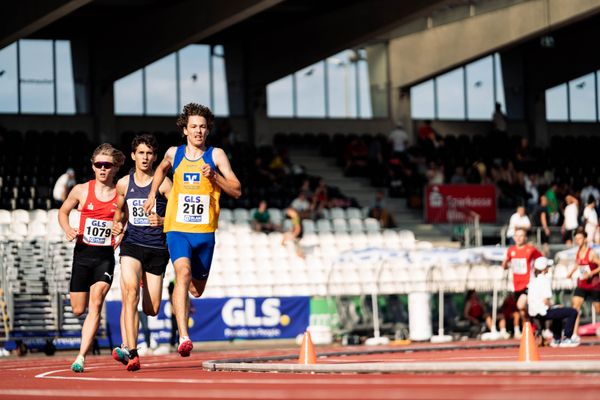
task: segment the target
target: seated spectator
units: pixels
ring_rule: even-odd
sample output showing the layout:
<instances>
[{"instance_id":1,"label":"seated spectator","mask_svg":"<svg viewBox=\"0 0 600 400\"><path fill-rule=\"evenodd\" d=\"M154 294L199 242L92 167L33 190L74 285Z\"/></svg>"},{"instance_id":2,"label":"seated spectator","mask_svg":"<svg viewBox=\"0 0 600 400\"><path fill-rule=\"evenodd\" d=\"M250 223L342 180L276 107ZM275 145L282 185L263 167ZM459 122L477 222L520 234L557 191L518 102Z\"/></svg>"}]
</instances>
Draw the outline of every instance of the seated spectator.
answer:
<instances>
[{"instance_id":1,"label":"seated spectator","mask_svg":"<svg viewBox=\"0 0 600 400\"><path fill-rule=\"evenodd\" d=\"M385 195L383 191L378 190L375 194L375 198L370 208L368 213L368 217L377 219L379 221L382 228L394 228L396 225L394 219L388 211L385 206Z\"/></svg>"},{"instance_id":2,"label":"seated spectator","mask_svg":"<svg viewBox=\"0 0 600 400\"><path fill-rule=\"evenodd\" d=\"M454 173L451 178L450 181L451 184L466 184L467 182L465 175L464 169L462 166L458 166L454 168Z\"/></svg>"},{"instance_id":3,"label":"seated spectator","mask_svg":"<svg viewBox=\"0 0 600 400\"><path fill-rule=\"evenodd\" d=\"M290 205L290 207L296 210L299 214L302 219L312 219L312 214L311 205L308 199L305 191L300 191L298 195L292 202Z\"/></svg>"},{"instance_id":4,"label":"seated spectator","mask_svg":"<svg viewBox=\"0 0 600 400\"><path fill-rule=\"evenodd\" d=\"M590 244L597 243L599 242L600 233L598 221L598 215L596 209L596 201L593 195L590 194L588 198L587 203L582 216L585 228L585 232L587 233L587 239Z\"/></svg>"},{"instance_id":5,"label":"seated spectator","mask_svg":"<svg viewBox=\"0 0 600 400\"><path fill-rule=\"evenodd\" d=\"M514 296L512 293L508 293L501 306L498 314L499 322L498 322L501 338L508 339L511 335L507 332L510 330L514 333L515 328L520 329L520 316Z\"/></svg>"},{"instance_id":6,"label":"seated spectator","mask_svg":"<svg viewBox=\"0 0 600 400\"><path fill-rule=\"evenodd\" d=\"M565 244L570 245L572 244L575 231L579 225L578 219L579 211L578 201L575 197L571 195L567 195L565 199L567 205L564 211L564 220L562 225L561 230Z\"/></svg>"},{"instance_id":7,"label":"seated spectator","mask_svg":"<svg viewBox=\"0 0 600 400\"><path fill-rule=\"evenodd\" d=\"M549 260L544 257L539 257L535 260L533 271L534 275L529 283L527 300L528 302L528 313L530 317L538 318L552 321L551 329L553 334L553 340L550 345L553 347L576 347L580 343L572 338L578 313L576 309L571 307L565 307L553 305L553 297L550 280L547 275ZM565 321L564 338L562 335L563 320Z\"/></svg>"},{"instance_id":8,"label":"seated spectator","mask_svg":"<svg viewBox=\"0 0 600 400\"><path fill-rule=\"evenodd\" d=\"M439 184L444 184L444 169L443 165L438 165L434 162L431 162L427 171L426 172L426 176L430 185Z\"/></svg>"},{"instance_id":9,"label":"seated spectator","mask_svg":"<svg viewBox=\"0 0 600 400\"><path fill-rule=\"evenodd\" d=\"M284 245L289 241L293 242L297 256L304 258L304 254L300 246L300 240L303 234L302 222L298 213L294 208L288 207L286 210L286 216L290 218L292 223L289 231L283 233L282 242L281 244Z\"/></svg>"},{"instance_id":10,"label":"seated spectator","mask_svg":"<svg viewBox=\"0 0 600 400\"><path fill-rule=\"evenodd\" d=\"M57 180L53 189L53 196L55 203L55 207L60 207L67 197L72 188L76 185L75 172L73 168L68 168L65 173L60 176Z\"/></svg>"},{"instance_id":11,"label":"seated spectator","mask_svg":"<svg viewBox=\"0 0 600 400\"><path fill-rule=\"evenodd\" d=\"M330 209L330 202L329 191L324 179L320 178L317 186L315 189L312 202L312 208L315 218L322 218L324 209Z\"/></svg>"},{"instance_id":12,"label":"seated spectator","mask_svg":"<svg viewBox=\"0 0 600 400\"><path fill-rule=\"evenodd\" d=\"M483 303L479 298L477 292L474 290L468 290L467 292L463 316L470 322L472 327L478 328L478 331L481 332L486 329L491 332L492 324L491 316L487 312Z\"/></svg>"},{"instance_id":13,"label":"seated spectator","mask_svg":"<svg viewBox=\"0 0 600 400\"><path fill-rule=\"evenodd\" d=\"M524 230L529 231L531 227L531 223L529 217L526 215L524 206L518 206L515 213L511 216L506 234L509 244L514 244L514 240L513 237L517 228L526 229Z\"/></svg>"},{"instance_id":14,"label":"seated spectator","mask_svg":"<svg viewBox=\"0 0 600 400\"><path fill-rule=\"evenodd\" d=\"M278 229L275 224L271 223L270 216L269 212L267 208L267 203L265 200L261 200L257 209L253 214L251 223L253 230L258 232L269 233Z\"/></svg>"}]
</instances>

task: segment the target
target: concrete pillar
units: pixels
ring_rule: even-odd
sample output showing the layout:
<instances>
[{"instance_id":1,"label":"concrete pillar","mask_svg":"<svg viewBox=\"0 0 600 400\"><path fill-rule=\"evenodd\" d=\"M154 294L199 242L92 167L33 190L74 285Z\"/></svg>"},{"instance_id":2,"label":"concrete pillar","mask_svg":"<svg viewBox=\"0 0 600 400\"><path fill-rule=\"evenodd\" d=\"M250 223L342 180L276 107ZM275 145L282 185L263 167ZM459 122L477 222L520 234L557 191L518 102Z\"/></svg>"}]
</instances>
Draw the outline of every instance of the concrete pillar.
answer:
<instances>
[{"instance_id":1,"label":"concrete pillar","mask_svg":"<svg viewBox=\"0 0 600 400\"><path fill-rule=\"evenodd\" d=\"M87 39L82 38L79 38L71 40L71 54L72 58L75 100L75 108L77 114L86 114L90 113L90 98L91 90L90 67L89 43Z\"/></svg>"}]
</instances>

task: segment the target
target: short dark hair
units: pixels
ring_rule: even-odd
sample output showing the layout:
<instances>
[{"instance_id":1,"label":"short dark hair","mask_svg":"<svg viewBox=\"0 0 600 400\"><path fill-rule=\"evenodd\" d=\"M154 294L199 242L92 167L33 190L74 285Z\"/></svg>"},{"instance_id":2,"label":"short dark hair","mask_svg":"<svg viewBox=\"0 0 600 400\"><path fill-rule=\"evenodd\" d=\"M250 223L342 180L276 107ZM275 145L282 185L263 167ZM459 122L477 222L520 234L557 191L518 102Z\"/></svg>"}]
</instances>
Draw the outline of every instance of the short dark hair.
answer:
<instances>
[{"instance_id":1,"label":"short dark hair","mask_svg":"<svg viewBox=\"0 0 600 400\"><path fill-rule=\"evenodd\" d=\"M585 237L583 238L587 238L587 232L586 232L584 227L580 226L575 230L574 235L581 234Z\"/></svg>"},{"instance_id":2,"label":"short dark hair","mask_svg":"<svg viewBox=\"0 0 600 400\"><path fill-rule=\"evenodd\" d=\"M155 136L151 134L146 133L142 134L136 135L132 141L131 146L131 150L134 154L140 144L144 144L151 148L156 153L158 150L158 142Z\"/></svg>"},{"instance_id":3,"label":"short dark hair","mask_svg":"<svg viewBox=\"0 0 600 400\"><path fill-rule=\"evenodd\" d=\"M183 130L187 126L189 117L192 116L201 116L205 118L207 123L208 129L212 130L214 122L214 115L210 109L206 106L196 103L188 103L183 107L183 111L178 117L176 123L179 129Z\"/></svg>"}]
</instances>

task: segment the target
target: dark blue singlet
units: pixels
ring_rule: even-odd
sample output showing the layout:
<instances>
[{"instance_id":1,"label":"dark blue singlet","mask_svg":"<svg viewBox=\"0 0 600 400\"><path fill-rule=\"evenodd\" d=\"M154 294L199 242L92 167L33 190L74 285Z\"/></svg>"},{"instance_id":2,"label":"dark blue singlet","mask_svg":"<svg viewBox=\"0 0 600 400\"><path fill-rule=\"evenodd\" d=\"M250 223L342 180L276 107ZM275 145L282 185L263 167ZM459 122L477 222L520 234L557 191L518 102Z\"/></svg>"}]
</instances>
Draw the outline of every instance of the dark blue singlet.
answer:
<instances>
[{"instance_id":1,"label":"dark blue singlet","mask_svg":"<svg viewBox=\"0 0 600 400\"><path fill-rule=\"evenodd\" d=\"M123 243L133 244L141 246L162 249L166 249L166 238L162 226L156 227L150 226L146 215L143 210L143 206L149 194L152 182L151 180L148 185L143 187L138 186L135 182L134 175L134 170L129 175L130 178L125 199L128 209L128 224L123 239ZM156 193L156 213L164 218L166 209L166 198L159 193Z\"/></svg>"}]
</instances>

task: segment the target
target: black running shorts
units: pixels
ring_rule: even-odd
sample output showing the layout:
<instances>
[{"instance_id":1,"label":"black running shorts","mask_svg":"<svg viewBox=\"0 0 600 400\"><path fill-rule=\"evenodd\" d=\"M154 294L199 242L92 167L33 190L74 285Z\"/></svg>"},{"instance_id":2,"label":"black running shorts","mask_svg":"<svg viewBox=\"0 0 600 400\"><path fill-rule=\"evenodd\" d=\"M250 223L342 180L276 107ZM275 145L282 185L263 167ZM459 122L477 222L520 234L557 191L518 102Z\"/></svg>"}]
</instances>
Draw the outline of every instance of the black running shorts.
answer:
<instances>
[{"instance_id":1,"label":"black running shorts","mask_svg":"<svg viewBox=\"0 0 600 400\"><path fill-rule=\"evenodd\" d=\"M111 246L90 246L83 244L77 244L74 251L73 264L70 285L70 292L89 292L92 285L100 281L105 282L111 285L112 283L115 265L114 251Z\"/></svg>"},{"instance_id":2,"label":"black running shorts","mask_svg":"<svg viewBox=\"0 0 600 400\"><path fill-rule=\"evenodd\" d=\"M142 265L142 270L145 272L160 276L164 274L169 260L169 253L167 249L160 249L148 247L130 243L121 243L120 248L120 256L123 257L125 256L133 258L139 261Z\"/></svg>"}]
</instances>

